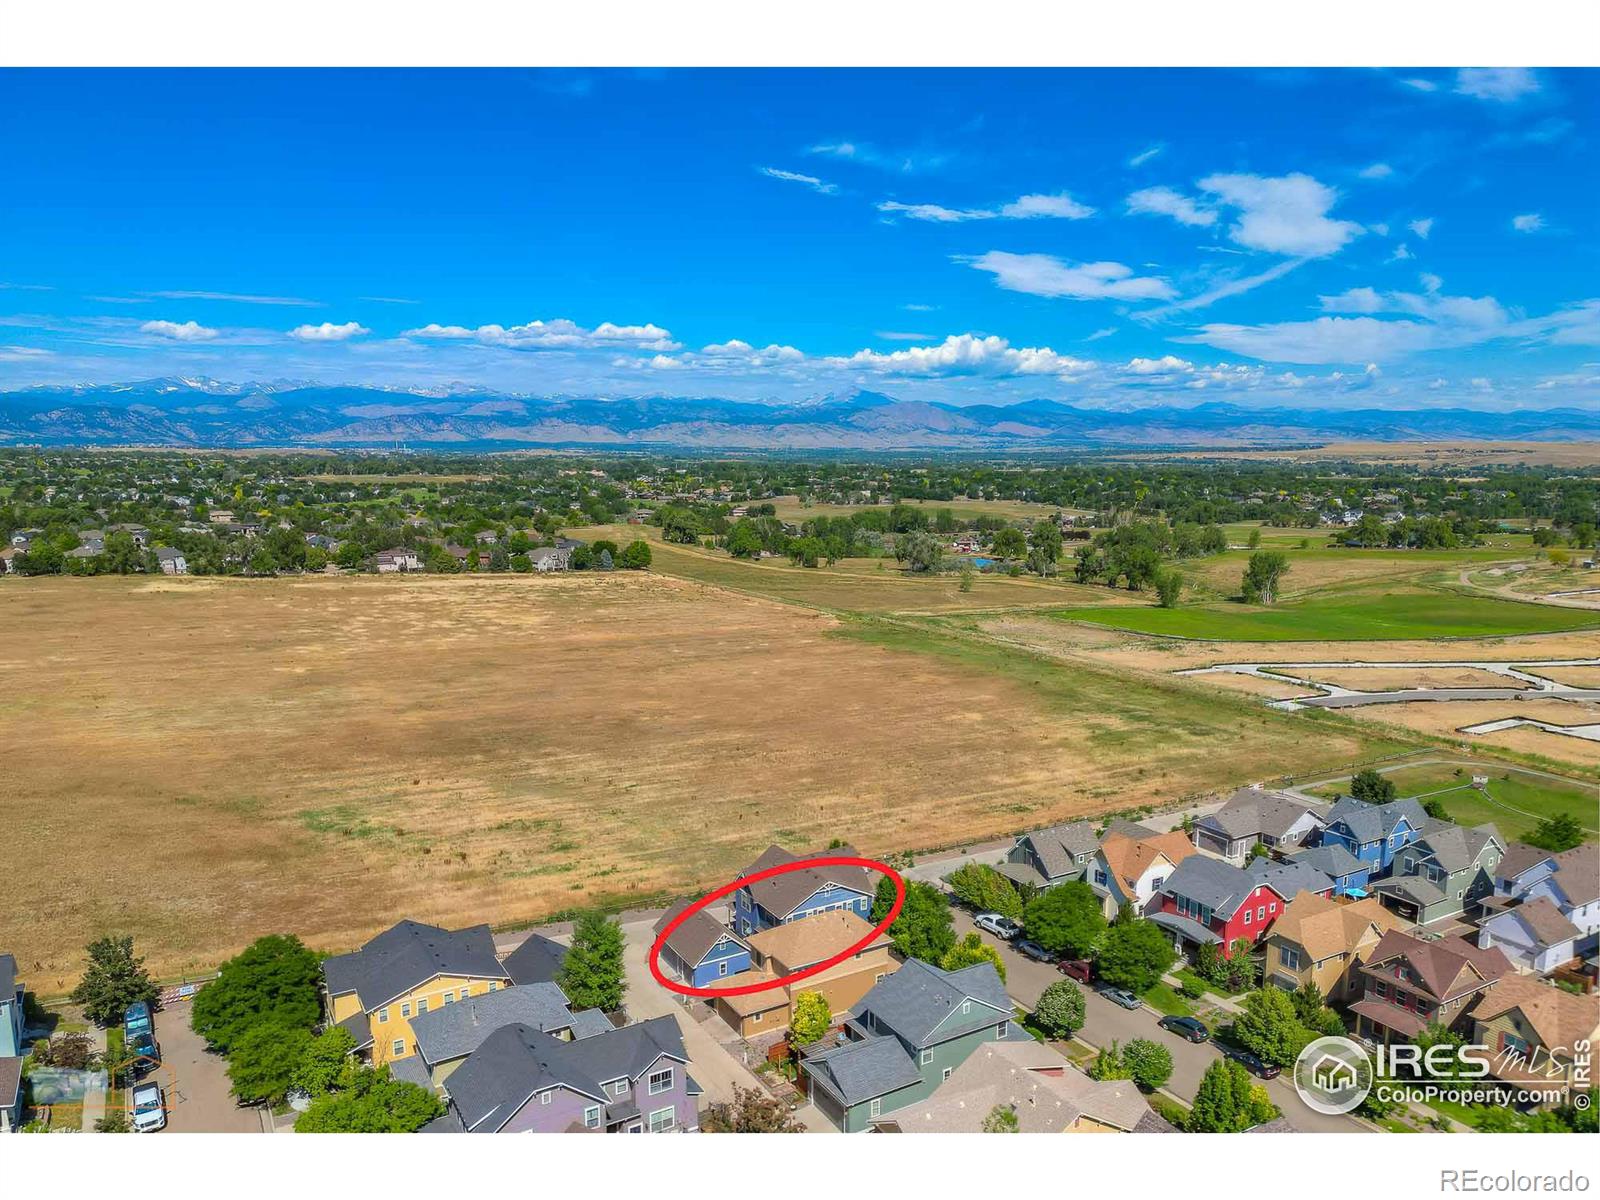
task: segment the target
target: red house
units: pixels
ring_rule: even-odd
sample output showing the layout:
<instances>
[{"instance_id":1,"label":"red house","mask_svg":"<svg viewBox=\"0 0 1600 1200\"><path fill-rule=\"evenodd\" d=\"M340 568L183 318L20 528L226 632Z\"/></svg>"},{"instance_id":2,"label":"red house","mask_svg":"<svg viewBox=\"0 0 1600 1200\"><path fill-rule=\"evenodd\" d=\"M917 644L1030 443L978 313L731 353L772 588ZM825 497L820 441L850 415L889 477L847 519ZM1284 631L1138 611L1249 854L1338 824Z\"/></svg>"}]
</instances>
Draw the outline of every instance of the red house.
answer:
<instances>
[{"instance_id":1,"label":"red house","mask_svg":"<svg viewBox=\"0 0 1600 1200\"><path fill-rule=\"evenodd\" d=\"M1257 870L1245 870L1203 855L1193 855L1179 865L1160 887L1157 906L1149 918L1174 935L1176 947L1186 955L1201 944L1216 944L1225 957L1230 955L1232 944L1241 938L1258 944L1292 896L1306 890L1330 896L1334 882L1305 866L1282 867L1260 860Z\"/></svg>"}]
</instances>

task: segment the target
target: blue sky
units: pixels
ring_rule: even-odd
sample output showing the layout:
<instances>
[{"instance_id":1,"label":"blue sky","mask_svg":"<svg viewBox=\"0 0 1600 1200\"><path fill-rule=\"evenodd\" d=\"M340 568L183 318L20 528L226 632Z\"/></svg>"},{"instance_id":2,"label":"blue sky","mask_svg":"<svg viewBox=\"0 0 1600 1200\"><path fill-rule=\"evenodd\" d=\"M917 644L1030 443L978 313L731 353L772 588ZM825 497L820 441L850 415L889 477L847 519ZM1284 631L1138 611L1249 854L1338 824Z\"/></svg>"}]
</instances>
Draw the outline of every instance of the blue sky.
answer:
<instances>
[{"instance_id":1,"label":"blue sky","mask_svg":"<svg viewBox=\"0 0 1600 1200\"><path fill-rule=\"evenodd\" d=\"M1595 72L1504 70L1204 71L0 71L0 385L126 381L170 374L427 387L464 383L537 394L687 394L787 401L865 387L910 399L1005 403L1043 396L1092 405L1210 402L1367 406L1582 407L1600 402L1600 267L1596 253L1599 85Z\"/></svg>"}]
</instances>

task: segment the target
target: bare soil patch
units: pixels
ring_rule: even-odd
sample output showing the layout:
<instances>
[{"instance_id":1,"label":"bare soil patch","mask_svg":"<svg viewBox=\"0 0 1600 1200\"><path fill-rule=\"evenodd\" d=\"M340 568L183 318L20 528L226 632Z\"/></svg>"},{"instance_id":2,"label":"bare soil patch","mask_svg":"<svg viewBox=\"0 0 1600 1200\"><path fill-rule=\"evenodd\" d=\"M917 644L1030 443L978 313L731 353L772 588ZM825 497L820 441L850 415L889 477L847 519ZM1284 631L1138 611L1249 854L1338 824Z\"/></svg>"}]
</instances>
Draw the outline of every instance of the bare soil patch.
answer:
<instances>
[{"instance_id":1,"label":"bare soil patch","mask_svg":"<svg viewBox=\"0 0 1600 1200\"><path fill-rule=\"evenodd\" d=\"M1582 702L1542 700L1518 702L1504 701L1428 702L1378 705L1342 710L1345 714L1365 723L1412 730L1453 738L1467 746L1496 747L1540 755L1553 760L1600 767L1600 743L1525 726L1488 734L1458 734L1459 728L1500 719L1518 717L1565 725L1600 723L1600 705Z\"/></svg>"},{"instance_id":2,"label":"bare soil patch","mask_svg":"<svg viewBox=\"0 0 1600 1200\"><path fill-rule=\"evenodd\" d=\"M1300 668L1292 672L1320 682L1362 691L1380 691L1422 688L1491 687L1514 688L1528 686L1522 681L1487 671L1470 668L1438 667L1412 669L1360 668Z\"/></svg>"}]
</instances>

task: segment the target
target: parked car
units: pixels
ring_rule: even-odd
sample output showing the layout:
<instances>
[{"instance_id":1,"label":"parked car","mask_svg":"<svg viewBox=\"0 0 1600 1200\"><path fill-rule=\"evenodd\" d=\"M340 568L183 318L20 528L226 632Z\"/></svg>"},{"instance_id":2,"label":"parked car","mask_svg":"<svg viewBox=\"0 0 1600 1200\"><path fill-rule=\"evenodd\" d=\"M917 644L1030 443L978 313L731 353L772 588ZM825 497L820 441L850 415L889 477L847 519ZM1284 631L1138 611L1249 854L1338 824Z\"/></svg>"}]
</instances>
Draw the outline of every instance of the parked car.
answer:
<instances>
[{"instance_id":1,"label":"parked car","mask_svg":"<svg viewBox=\"0 0 1600 1200\"><path fill-rule=\"evenodd\" d=\"M1022 939L1015 942L1014 947L1018 952L1035 961L1049 963L1056 961L1056 956L1032 940Z\"/></svg>"},{"instance_id":2,"label":"parked car","mask_svg":"<svg viewBox=\"0 0 1600 1200\"><path fill-rule=\"evenodd\" d=\"M124 1030L127 1040L132 1041L140 1035L153 1033L153 1019L150 1005L143 1001L137 1001L126 1009L124 1019Z\"/></svg>"},{"instance_id":3,"label":"parked car","mask_svg":"<svg viewBox=\"0 0 1600 1200\"><path fill-rule=\"evenodd\" d=\"M1058 962L1058 970L1070 978L1085 984L1091 983L1093 963L1089 960L1079 959L1063 959Z\"/></svg>"},{"instance_id":4,"label":"parked car","mask_svg":"<svg viewBox=\"0 0 1600 1200\"><path fill-rule=\"evenodd\" d=\"M1173 1016L1169 1015L1160 1019L1159 1026L1184 1038L1192 1043L1202 1043L1210 1039L1210 1030L1196 1018L1185 1016Z\"/></svg>"},{"instance_id":5,"label":"parked car","mask_svg":"<svg viewBox=\"0 0 1600 1200\"><path fill-rule=\"evenodd\" d=\"M1281 1068L1276 1064L1266 1062L1254 1053L1241 1047L1223 1046L1224 1053L1242 1065L1250 1072L1265 1080L1273 1079L1281 1074Z\"/></svg>"},{"instance_id":6,"label":"parked car","mask_svg":"<svg viewBox=\"0 0 1600 1200\"><path fill-rule=\"evenodd\" d=\"M1125 1009L1134 1010L1143 1006L1140 998L1132 992L1122 988L1105 988L1102 993L1105 998Z\"/></svg>"},{"instance_id":7,"label":"parked car","mask_svg":"<svg viewBox=\"0 0 1600 1200\"><path fill-rule=\"evenodd\" d=\"M167 1123L164 1092L158 1083L147 1082L136 1085L130 1092L130 1124L133 1131L137 1133L160 1131Z\"/></svg>"},{"instance_id":8,"label":"parked car","mask_svg":"<svg viewBox=\"0 0 1600 1200\"><path fill-rule=\"evenodd\" d=\"M995 912L985 912L977 915L973 923L979 928L1007 941L1012 940L1022 933L1022 925L1018 922Z\"/></svg>"}]
</instances>

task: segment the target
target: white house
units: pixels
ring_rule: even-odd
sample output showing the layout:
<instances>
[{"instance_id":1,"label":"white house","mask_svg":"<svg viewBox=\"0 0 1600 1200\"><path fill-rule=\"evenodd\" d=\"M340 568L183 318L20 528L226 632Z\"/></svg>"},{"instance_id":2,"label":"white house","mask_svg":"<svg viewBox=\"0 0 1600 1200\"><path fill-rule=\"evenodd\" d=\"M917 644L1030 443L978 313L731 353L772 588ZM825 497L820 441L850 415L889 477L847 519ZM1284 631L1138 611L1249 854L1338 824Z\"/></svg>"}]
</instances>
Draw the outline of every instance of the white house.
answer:
<instances>
[{"instance_id":1,"label":"white house","mask_svg":"<svg viewBox=\"0 0 1600 1200\"><path fill-rule=\"evenodd\" d=\"M1581 931L1548 898L1540 897L1498 912L1484 920L1479 928L1478 945L1482 948L1498 948L1521 970L1547 974L1573 959Z\"/></svg>"},{"instance_id":2,"label":"white house","mask_svg":"<svg viewBox=\"0 0 1600 1200\"><path fill-rule=\"evenodd\" d=\"M412 572L422 570L422 563L415 551L401 547L379 552L375 558L375 568L378 573Z\"/></svg>"},{"instance_id":3,"label":"white house","mask_svg":"<svg viewBox=\"0 0 1600 1200\"><path fill-rule=\"evenodd\" d=\"M535 549L529 552L529 558L534 570L538 572L545 572L566 570L570 567L571 549L557 546Z\"/></svg>"},{"instance_id":4,"label":"white house","mask_svg":"<svg viewBox=\"0 0 1600 1200\"><path fill-rule=\"evenodd\" d=\"M188 573L186 558L180 550L167 547L157 547L155 553L160 569L164 574L173 575L184 575Z\"/></svg>"}]
</instances>

